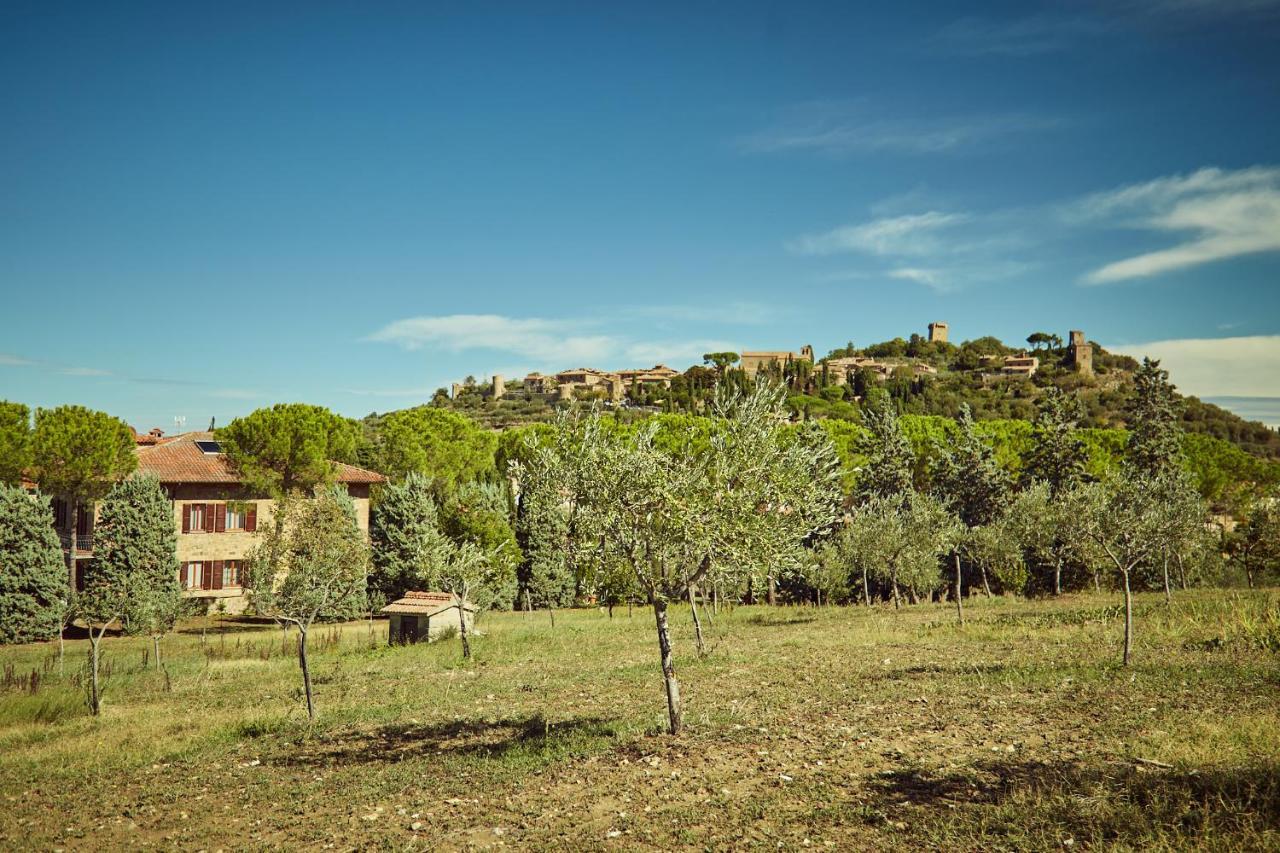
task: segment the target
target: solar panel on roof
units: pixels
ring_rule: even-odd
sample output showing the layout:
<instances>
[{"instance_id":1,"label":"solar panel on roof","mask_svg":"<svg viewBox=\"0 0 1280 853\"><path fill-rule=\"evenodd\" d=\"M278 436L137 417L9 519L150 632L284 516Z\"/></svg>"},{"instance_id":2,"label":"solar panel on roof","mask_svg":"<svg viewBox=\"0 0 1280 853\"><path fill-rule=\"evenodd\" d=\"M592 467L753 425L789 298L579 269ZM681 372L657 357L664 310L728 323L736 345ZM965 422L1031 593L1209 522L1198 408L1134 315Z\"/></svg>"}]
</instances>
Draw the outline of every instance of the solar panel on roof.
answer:
<instances>
[{"instance_id":1,"label":"solar panel on roof","mask_svg":"<svg viewBox=\"0 0 1280 853\"><path fill-rule=\"evenodd\" d=\"M195 445L204 453L209 454L217 454L222 452L219 442L213 441L194 441Z\"/></svg>"}]
</instances>

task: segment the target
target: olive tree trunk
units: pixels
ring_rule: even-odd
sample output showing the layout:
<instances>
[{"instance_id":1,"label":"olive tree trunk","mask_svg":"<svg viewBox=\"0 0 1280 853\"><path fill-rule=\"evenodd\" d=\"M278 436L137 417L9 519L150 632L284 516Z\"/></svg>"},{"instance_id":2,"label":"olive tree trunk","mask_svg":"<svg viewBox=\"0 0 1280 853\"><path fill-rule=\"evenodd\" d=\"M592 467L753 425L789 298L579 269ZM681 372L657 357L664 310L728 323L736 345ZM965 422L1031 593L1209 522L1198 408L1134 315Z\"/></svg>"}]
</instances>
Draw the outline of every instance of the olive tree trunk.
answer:
<instances>
[{"instance_id":1,"label":"olive tree trunk","mask_svg":"<svg viewBox=\"0 0 1280 853\"><path fill-rule=\"evenodd\" d=\"M299 634L298 648L300 666L302 671L307 710L309 720L314 720L315 712L307 653L308 627L298 624Z\"/></svg>"},{"instance_id":2,"label":"olive tree trunk","mask_svg":"<svg viewBox=\"0 0 1280 853\"><path fill-rule=\"evenodd\" d=\"M91 714L97 717L100 713L101 707L101 696L99 676L100 648L100 643L106 631L105 625L95 634L93 627L90 623L88 630L90 645L90 688L89 703Z\"/></svg>"},{"instance_id":3,"label":"olive tree trunk","mask_svg":"<svg viewBox=\"0 0 1280 853\"><path fill-rule=\"evenodd\" d=\"M1132 600L1129 570L1122 570L1125 611L1125 619L1123 663L1126 667L1130 665L1132 647L1133 631Z\"/></svg>"},{"instance_id":4,"label":"olive tree trunk","mask_svg":"<svg viewBox=\"0 0 1280 853\"><path fill-rule=\"evenodd\" d=\"M666 601L654 596L653 603L657 634L668 707L669 731L671 735L678 735L682 728L682 710L679 686L674 666L672 648L669 631Z\"/></svg>"},{"instance_id":5,"label":"olive tree trunk","mask_svg":"<svg viewBox=\"0 0 1280 853\"><path fill-rule=\"evenodd\" d=\"M958 620L963 625L964 619L962 599L963 597L962 584L961 561L959 552L954 553L955 577L955 597Z\"/></svg>"},{"instance_id":6,"label":"olive tree trunk","mask_svg":"<svg viewBox=\"0 0 1280 853\"><path fill-rule=\"evenodd\" d=\"M688 594L691 607L692 617L695 629L695 645L698 656L701 657L705 654L705 646L701 620L699 614L696 601L696 592L694 586L690 585L688 589Z\"/></svg>"},{"instance_id":7,"label":"olive tree trunk","mask_svg":"<svg viewBox=\"0 0 1280 853\"><path fill-rule=\"evenodd\" d=\"M1162 562L1164 591L1166 601L1166 605L1171 605L1172 601L1172 595L1169 568L1169 559L1166 552Z\"/></svg>"},{"instance_id":8,"label":"olive tree trunk","mask_svg":"<svg viewBox=\"0 0 1280 853\"><path fill-rule=\"evenodd\" d=\"M461 600L458 605L459 621L459 630L462 648L463 658L468 660L471 656L471 652L467 630L464 606Z\"/></svg>"}]
</instances>

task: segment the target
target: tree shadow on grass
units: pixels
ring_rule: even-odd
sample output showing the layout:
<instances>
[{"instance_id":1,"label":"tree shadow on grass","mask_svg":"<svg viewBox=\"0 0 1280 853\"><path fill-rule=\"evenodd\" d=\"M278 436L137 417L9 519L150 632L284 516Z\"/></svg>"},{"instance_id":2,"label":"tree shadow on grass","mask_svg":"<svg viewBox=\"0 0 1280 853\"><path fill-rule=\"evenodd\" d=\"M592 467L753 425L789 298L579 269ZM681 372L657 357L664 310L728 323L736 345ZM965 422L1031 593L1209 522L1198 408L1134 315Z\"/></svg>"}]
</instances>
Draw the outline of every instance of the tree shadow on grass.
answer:
<instances>
[{"instance_id":1,"label":"tree shadow on grass","mask_svg":"<svg viewBox=\"0 0 1280 853\"><path fill-rule=\"evenodd\" d=\"M1190 769L1158 767L1120 760L1091 762L982 762L971 767L938 771L909 767L885 772L868 784L873 814L910 810L913 823L949 831L963 826L970 839L973 835L1048 841L1069 837L1095 844L1168 842L1230 838L1249 847L1274 841L1280 830L1280 765L1266 761L1235 767Z\"/></svg>"},{"instance_id":2,"label":"tree shadow on grass","mask_svg":"<svg viewBox=\"0 0 1280 853\"><path fill-rule=\"evenodd\" d=\"M391 724L371 730L351 731L318 736L296 752L282 757L278 763L286 765L321 766L352 764L392 763L424 756L465 755L499 758L516 751L571 752L593 740L614 739L618 734L618 718L588 717L552 722L539 714L526 717L495 720L463 719L427 725Z\"/></svg>"}]
</instances>

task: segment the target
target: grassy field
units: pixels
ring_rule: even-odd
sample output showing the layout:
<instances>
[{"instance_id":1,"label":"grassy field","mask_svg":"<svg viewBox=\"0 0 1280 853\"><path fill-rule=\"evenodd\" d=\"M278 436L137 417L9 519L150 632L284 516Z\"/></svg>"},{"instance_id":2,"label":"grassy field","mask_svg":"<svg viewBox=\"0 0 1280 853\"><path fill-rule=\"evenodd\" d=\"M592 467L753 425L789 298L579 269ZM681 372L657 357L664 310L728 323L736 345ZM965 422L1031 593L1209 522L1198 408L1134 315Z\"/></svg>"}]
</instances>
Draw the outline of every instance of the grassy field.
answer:
<instances>
[{"instance_id":1,"label":"grassy field","mask_svg":"<svg viewBox=\"0 0 1280 853\"><path fill-rule=\"evenodd\" d=\"M1158 595L1138 598L1136 666L1121 669L1118 597L1083 596L1051 601L975 600L962 627L943 604L891 609L738 608L715 618L708 657L694 657L687 609L672 612L689 729L677 739L661 734L665 715L651 612L560 612L553 631L546 613L488 615L472 661L463 666L457 641L387 649L384 622L317 628L314 654L319 721L307 726L293 648L273 625L192 623L164 641L170 680L143 663L149 640L107 638L109 676L103 717L89 718L71 672L82 665L86 642L68 642L67 678L57 676L56 644L0 648L7 685L0 698L0 849L356 847L729 848L1069 849L1082 847L1280 849L1280 590L1184 592L1169 609ZM41 677L36 694L28 693L33 668Z\"/></svg>"}]
</instances>

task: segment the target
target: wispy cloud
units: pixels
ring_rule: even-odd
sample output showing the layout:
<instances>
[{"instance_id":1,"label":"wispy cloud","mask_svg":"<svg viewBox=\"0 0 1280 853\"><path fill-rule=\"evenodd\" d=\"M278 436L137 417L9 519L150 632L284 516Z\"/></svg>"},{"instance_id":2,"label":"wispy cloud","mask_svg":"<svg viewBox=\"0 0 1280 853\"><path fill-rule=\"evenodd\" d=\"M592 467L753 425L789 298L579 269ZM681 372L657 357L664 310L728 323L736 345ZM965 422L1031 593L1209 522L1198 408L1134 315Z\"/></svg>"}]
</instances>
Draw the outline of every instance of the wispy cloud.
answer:
<instances>
[{"instance_id":1,"label":"wispy cloud","mask_svg":"<svg viewBox=\"0 0 1280 853\"><path fill-rule=\"evenodd\" d=\"M217 388L209 391L208 396L221 399L236 400L263 399L269 396L266 392L258 390L238 388Z\"/></svg>"},{"instance_id":2,"label":"wispy cloud","mask_svg":"<svg viewBox=\"0 0 1280 853\"><path fill-rule=\"evenodd\" d=\"M1063 51L1073 47L1080 41L1109 34L1116 29L1116 21L1084 16L1065 16L1042 14L1016 19L997 19L977 17L963 17L945 26L928 40L928 45L951 54L972 56L991 55L1022 57Z\"/></svg>"},{"instance_id":3,"label":"wispy cloud","mask_svg":"<svg viewBox=\"0 0 1280 853\"><path fill-rule=\"evenodd\" d=\"M988 143L997 138L1052 129L1062 124L1059 119L1027 114L978 114L959 116L922 118L894 117L875 114L866 102L821 101L798 105L786 110L770 127L737 138L738 150L755 154L808 151L832 155L889 152L923 155L950 152Z\"/></svg>"},{"instance_id":4,"label":"wispy cloud","mask_svg":"<svg viewBox=\"0 0 1280 853\"><path fill-rule=\"evenodd\" d=\"M1072 224L1130 228L1181 235L1181 241L1172 247L1126 257L1088 272L1082 280L1088 284L1104 284L1149 277L1217 261L1256 253L1280 251L1280 168L1262 166L1232 171L1208 167L1187 175L1170 176L1089 196L1065 209L1064 218Z\"/></svg>"},{"instance_id":5,"label":"wispy cloud","mask_svg":"<svg viewBox=\"0 0 1280 853\"><path fill-rule=\"evenodd\" d=\"M1092 15L1078 11L1072 14L1047 12L1018 17L999 17L967 16L956 19L926 38L924 44L927 49L957 56L1029 57L1072 50L1093 41L1111 37L1133 37L1138 34L1178 33L1212 24L1238 24L1250 26L1275 19L1280 11L1280 0L1113 0L1102 13Z\"/></svg>"},{"instance_id":6,"label":"wispy cloud","mask_svg":"<svg viewBox=\"0 0 1280 853\"><path fill-rule=\"evenodd\" d=\"M969 217L964 214L929 211L921 214L911 214L874 220L854 225L847 225L814 235L803 235L790 243L789 248L798 254L811 255L825 255L843 252L860 252L878 255L921 255L936 252L940 242L933 236L937 231L966 221Z\"/></svg>"},{"instance_id":7,"label":"wispy cloud","mask_svg":"<svg viewBox=\"0 0 1280 853\"><path fill-rule=\"evenodd\" d=\"M580 334L581 330L603 327L606 321L596 318L558 319L505 317L501 315L446 315L408 318L391 323L369 336L369 340L396 344L407 350L431 349L456 353L482 351L514 356L540 369L562 369L574 366L648 366L657 362L673 361L673 366L701 361L701 353L732 348L732 343L715 339L641 339L629 334Z\"/></svg>"},{"instance_id":8,"label":"wispy cloud","mask_svg":"<svg viewBox=\"0 0 1280 853\"><path fill-rule=\"evenodd\" d=\"M581 334L582 322L533 318L514 318L498 315L459 314L442 316L420 316L394 321L371 335L370 340L397 344L411 351L427 346L454 352L479 349L486 349L516 354L540 362L555 359L572 361L600 359L616 348L616 342L607 335Z\"/></svg>"},{"instance_id":9,"label":"wispy cloud","mask_svg":"<svg viewBox=\"0 0 1280 853\"><path fill-rule=\"evenodd\" d=\"M1108 350L1137 357L1149 356L1160 360L1163 367L1169 370L1171 379L1183 392L1200 396L1280 397L1280 335L1231 337L1207 339L1173 339L1126 345L1107 345Z\"/></svg>"},{"instance_id":10,"label":"wispy cloud","mask_svg":"<svg viewBox=\"0 0 1280 853\"><path fill-rule=\"evenodd\" d=\"M78 367L69 367L58 370L62 375L78 377L109 377L113 375L110 371L96 368Z\"/></svg>"},{"instance_id":11,"label":"wispy cloud","mask_svg":"<svg viewBox=\"0 0 1280 853\"><path fill-rule=\"evenodd\" d=\"M931 210L926 212L879 218L797 238L787 244L788 250L800 255L818 257L849 254L861 255L879 261L874 268L822 272L817 275L818 281L891 280L904 281L928 287L940 293L952 292L968 285L1006 279L1027 271L1032 266L1012 255L1022 247L1024 238L1007 214L977 214Z\"/></svg>"},{"instance_id":12,"label":"wispy cloud","mask_svg":"<svg viewBox=\"0 0 1280 853\"><path fill-rule=\"evenodd\" d=\"M34 366L37 362L11 354L5 353L0 353L0 366Z\"/></svg>"}]
</instances>

